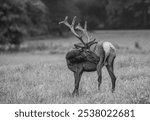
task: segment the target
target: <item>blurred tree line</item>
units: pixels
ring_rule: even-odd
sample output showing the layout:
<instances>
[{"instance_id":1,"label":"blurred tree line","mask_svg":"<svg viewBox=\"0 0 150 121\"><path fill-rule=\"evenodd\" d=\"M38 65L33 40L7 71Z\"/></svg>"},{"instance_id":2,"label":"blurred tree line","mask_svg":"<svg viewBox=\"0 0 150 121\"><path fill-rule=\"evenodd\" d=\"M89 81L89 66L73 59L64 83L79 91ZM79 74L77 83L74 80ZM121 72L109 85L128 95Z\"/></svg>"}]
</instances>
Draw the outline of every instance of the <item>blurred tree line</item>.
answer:
<instances>
[{"instance_id":1,"label":"blurred tree line","mask_svg":"<svg viewBox=\"0 0 150 121\"><path fill-rule=\"evenodd\" d=\"M67 31L66 27L58 25L58 22L64 19L65 16L69 16L70 20L75 16L79 17L78 20L82 25L85 20L88 21L88 30L111 29L150 29L150 0L0 0L0 44L3 45L8 44L15 45L19 46L22 41L24 36L29 36L34 37L32 36L47 35L52 35L56 36L57 35L62 36L65 31Z\"/></svg>"}]
</instances>

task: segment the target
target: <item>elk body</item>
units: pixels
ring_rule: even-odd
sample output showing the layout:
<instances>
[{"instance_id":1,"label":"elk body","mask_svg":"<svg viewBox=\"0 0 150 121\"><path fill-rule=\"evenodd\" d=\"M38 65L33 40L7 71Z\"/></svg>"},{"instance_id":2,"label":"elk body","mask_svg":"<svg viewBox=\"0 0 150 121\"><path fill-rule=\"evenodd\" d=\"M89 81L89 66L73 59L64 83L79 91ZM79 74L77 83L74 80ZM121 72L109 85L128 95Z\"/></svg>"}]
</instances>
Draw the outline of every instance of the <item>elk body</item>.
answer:
<instances>
[{"instance_id":1,"label":"elk body","mask_svg":"<svg viewBox=\"0 0 150 121\"><path fill-rule=\"evenodd\" d=\"M102 69L105 65L107 69L111 79L112 85L112 92L114 92L115 88L116 78L114 72L114 60L116 56L116 54L115 47L109 42L95 42L95 38L94 40L90 40L93 38L91 36L90 38L87 32L87 24L85 21L85 25L83 29L79 23L76 27L75 24L76 17L74 17L74 18L71 25L68 23L68 17L66 17L64 21L60 22L60 24L65 24L66 26L70 28L71 32L82 42L78 44L73 45L76 46L66 54L66 59L68 68L74 73L75 83L74 92L73 90L73 95L78 95L79 93L79 85L83 72L90 72L97 71L98 79L98 90L100 90L100 87L102 79ZM82 35L80 35L74 30L77 30L83 32L87 38L87 42L83 41L83 39Z\"/></svg>"}]
</instances>

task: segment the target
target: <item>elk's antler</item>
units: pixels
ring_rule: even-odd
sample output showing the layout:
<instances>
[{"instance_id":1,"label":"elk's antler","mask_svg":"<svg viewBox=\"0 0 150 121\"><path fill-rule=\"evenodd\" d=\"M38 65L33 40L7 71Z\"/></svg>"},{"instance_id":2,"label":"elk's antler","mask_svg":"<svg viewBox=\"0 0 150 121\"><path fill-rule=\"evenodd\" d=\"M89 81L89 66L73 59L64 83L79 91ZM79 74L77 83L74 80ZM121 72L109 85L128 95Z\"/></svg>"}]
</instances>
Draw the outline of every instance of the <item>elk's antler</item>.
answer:
<instances>
[{"instance_id":1,"label":"elk's antler","mask_svg":"<svg viewBox=\"0 0 150 121\"><path fill-rule=\"evenodd\" d=\"M73 24L69 24L68 20L68 16L66 16L64 21L59 22L59 24L65 24L77 38L82 42L85 47L86 45L86 44L83 40L81 35L77 34L75 31L75 26L76 16L73 18L72 23Z\"/></svg>"},{"instance_id":2,"label":"elk's antler","mask_svg":"<svg viewBox=\"0 0 150 121\"><path fill-rule=\"evenodd\" d=\"M87 30L87 23L86 21L83 29L80 24L79 22L78 24L75 28L76 16L74 17L71 24L69 24L68 20L68 16L66 16L64 21L59 22L59 24L63 24L67 26L71 31L81 42L84 46L79 46L77 43L75 47L82 48L90 48L90 46L98 42L95 42L96 39L95 39L91 41L92 37L93 36L89 36ZM87 39L87 41L86 44L83 40L83 39L82 35L80 35L74 30L76 29L80 31L83 32L83 35L84 33Z\"/></svg>"}]
</instances>

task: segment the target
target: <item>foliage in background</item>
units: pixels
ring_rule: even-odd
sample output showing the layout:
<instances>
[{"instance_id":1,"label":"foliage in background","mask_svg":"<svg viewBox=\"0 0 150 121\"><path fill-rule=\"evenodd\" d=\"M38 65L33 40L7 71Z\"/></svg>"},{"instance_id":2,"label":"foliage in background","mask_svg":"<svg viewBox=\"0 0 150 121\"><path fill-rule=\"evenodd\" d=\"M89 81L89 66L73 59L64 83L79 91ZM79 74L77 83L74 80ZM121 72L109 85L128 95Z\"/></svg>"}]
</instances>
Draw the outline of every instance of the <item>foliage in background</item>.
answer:
<instances>
[{"instance_id":1,"label":"foliage in background","mask_svg":"<svg viewBox=\"0 0 150 121\"><path fill-rule=\"evenodd\" d=\"M60 27L57 23L64 18L66 16L70 16L71 19L74 15L78 17L80 22L83 24L83 21L88 21L88 29L92 30L99 29L146 29L150 28L150 20L149 22L150 14L150 0L54 0L42 0L48 8L49 17L49 23L48 25L50 34L54 34L51 32L58 33L59 33L60 36L64 30L64 28Z\"/></svg>"},{"instance_id":2,"label":"foliage in background","mask_svg":"<svg viewBox=\"0 0 150 121\"><path fill-rule=\"evenodd\" d=\"M75 4L75 1L73 0L42 0L44 4L48 7L48 25L49 33L51 34L55 34L62 35L65 30L66 32L66 28L62 26L61 27L58 23L63 20L65 16L70 16L68 17L72 19L72 17L77 16L79 17L80 16L80 12Z\"/></svg>"},{"instance_id":3,"label":"foliage in background","mask_svg":"<svg viewBox=\"0 0 150 121\"><path fill-rule=\"evenodd\" d=\"M42 34L45 30L43 29L46 29L46 24L44 24L46 11L46 6L39 0L1 0L0 3L0 44L3 45L7 44L19 46L22 41L23 36L25 35Z\"/></svg>"},{"instance_id":4,"label":"foliage in background","mask_svg":"<svg viewBox=\"0 0 150 121\"><path fill-rule=\"evenodd\" d=\"M32 37L44 35L63 36L68 29L65 27L58 24L59 21L64 20L65 16L69 16L69 21L74 17L72 16L77 16L78 20L82 25L85 20L88 22L88 30L109 29L150 29L150 0L0 0L0 45L9 44L19 45L22 41L23 36L30 36Z\"/></svg>"},{"instance_id":5,"label":"foliage in background","mask_svg":"<svg viewBox=\"0 0 150 121\"><path fill-rule=\"evenodd\" d=\"M150 16L150 0L117 0L108 0L108 5L106 6L107 12L107 21L109 28L118 29L145 29L150 28L150 24L149 20Z\"/></svg>"},{"instance_id":6,"label":"foliage in background","mask_svg":"<svg viewBox=\"0 0 150 121\"><path fill-rule=\"evenodd\" d=\"M82 17L80 17L82 21L88 21L88 28L93 30L94 29L104 28L106 23L105 22L107 19L107 14L105 6L107 5L107 1L105 0L80 0L82 1L78 1L76 4L77 6L80 11L80 16Z\"/></svg>"}]
</instances>

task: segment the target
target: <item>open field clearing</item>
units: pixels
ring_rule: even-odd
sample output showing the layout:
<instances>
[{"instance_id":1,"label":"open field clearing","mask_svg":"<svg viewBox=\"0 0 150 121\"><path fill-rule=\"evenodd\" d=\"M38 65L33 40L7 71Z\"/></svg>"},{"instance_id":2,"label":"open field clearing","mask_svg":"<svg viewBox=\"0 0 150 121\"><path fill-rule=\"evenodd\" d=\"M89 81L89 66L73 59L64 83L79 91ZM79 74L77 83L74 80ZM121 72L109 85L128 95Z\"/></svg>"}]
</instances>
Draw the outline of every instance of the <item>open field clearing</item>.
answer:
<instances>
[{"instance_id":1,"label":"open field clearing","mask_svg":"<svg viewBox=\"0 0 150 121\"><path fill-rule=\"evenodd\" d=\"M73 97L71 94L73 90L74 86L74 79L73 74L67 67L65 59L65 53L70 49L72 45L78 41L74 38L61 38L49 40L45 39L41 41L32 41L24 43L22 47L25 51L17 53L5 53L0 54L0 103L13 103L22 104L26 103L35 104L43 104L47 103L54 104L54 103L61 104L71 103L82 104L95 104L99 103L104 104L118 104L122 103L129 104L150 103L150 31L97 31L99 32L94 32L93 36L98 40L109 41L115 45L117 49L117 56L115 62L115 73L117 77L116 85L116 89L114 93L111 93L111 81L106 68L103 68L103 77L100 91L98 91L97 75L96 72L92 73L84 73L81 80L80 85L79 97ZM136 45L137 41L140 47L139 49Z\"/></svg>"}]
</instances>

